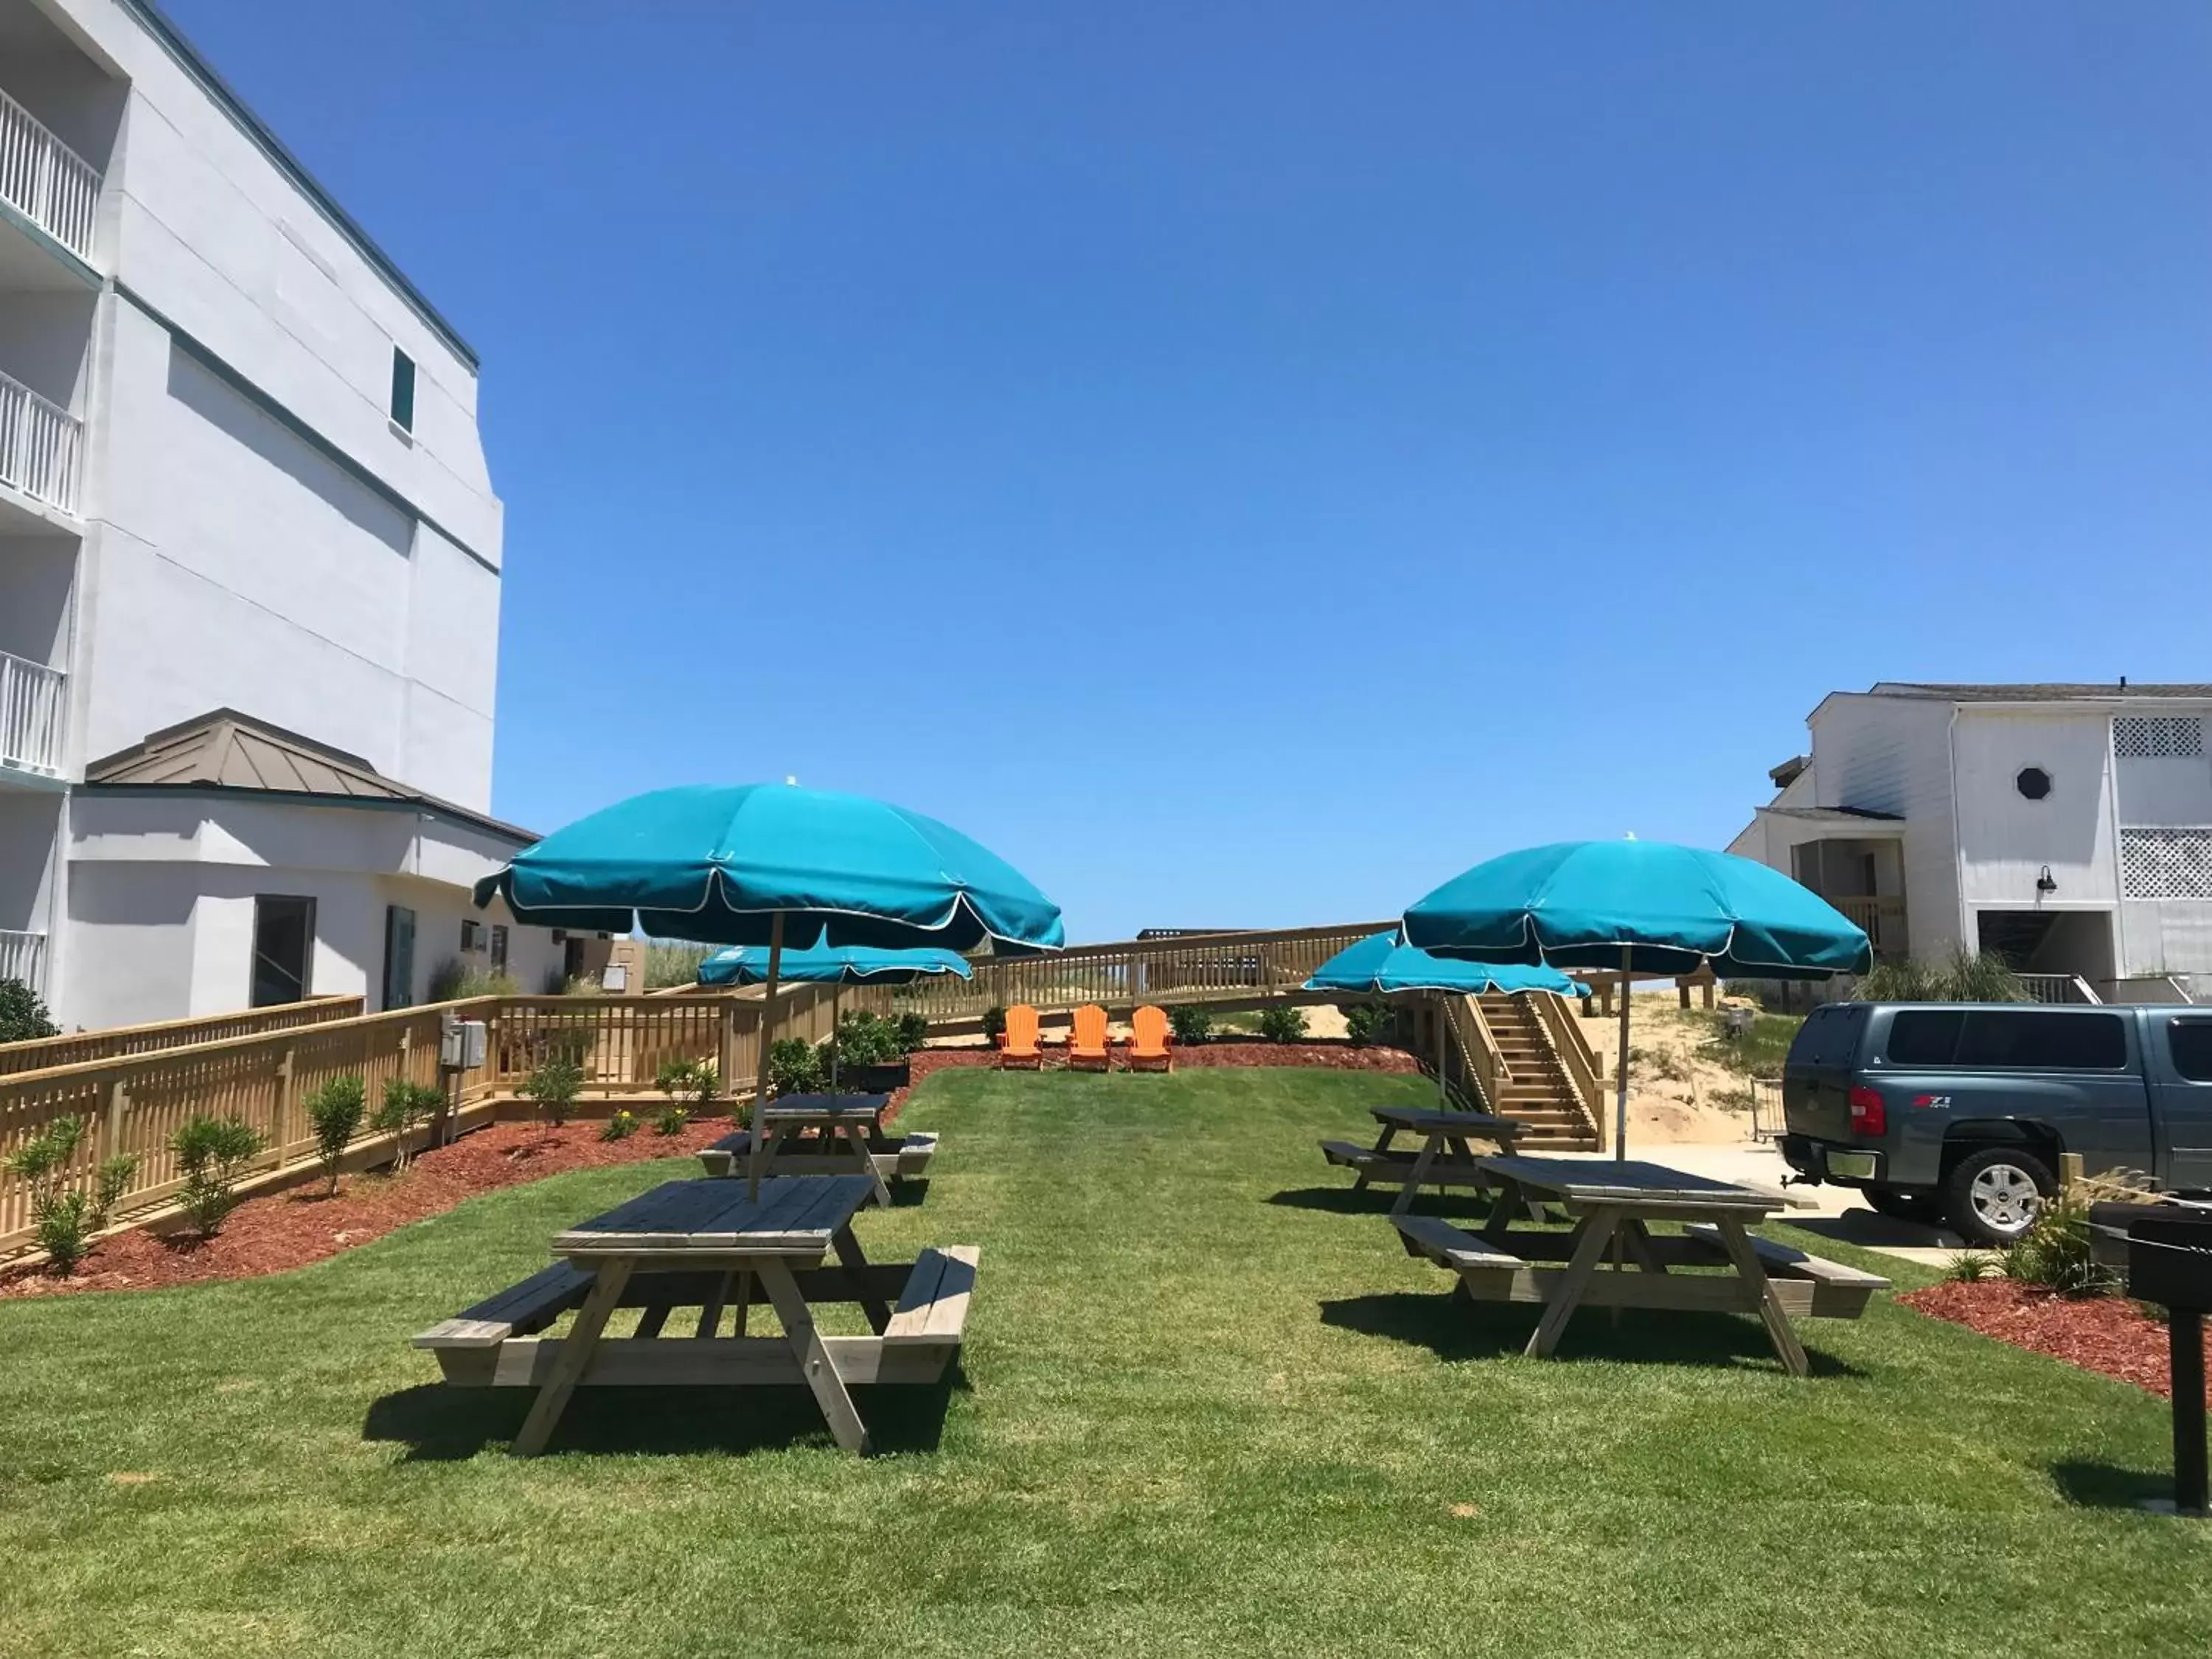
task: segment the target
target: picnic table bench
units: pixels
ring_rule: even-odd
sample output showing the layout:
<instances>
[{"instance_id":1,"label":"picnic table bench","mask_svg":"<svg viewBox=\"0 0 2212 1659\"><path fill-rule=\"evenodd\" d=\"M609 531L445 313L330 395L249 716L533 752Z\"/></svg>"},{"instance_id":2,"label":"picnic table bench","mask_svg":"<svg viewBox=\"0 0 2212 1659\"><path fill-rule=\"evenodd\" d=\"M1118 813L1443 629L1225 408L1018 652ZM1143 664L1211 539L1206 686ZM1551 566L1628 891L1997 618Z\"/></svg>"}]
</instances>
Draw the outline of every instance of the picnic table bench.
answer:
<instances>
[{"instance_id":1,"label":"picnic table bench","mask_svg":"<svg viewBox=\"0 0 2212 1659\"><path fill-rule=\"evenodd\" d=\"M751 1127L725 1137L701 1152L702 1165L710 1176L744 1176L754 1183L768 1174L860 1174L870 1180L875 1202L890 1204L889 1181L923 1175L938 1146L934 1134L891 1137L882 1124L890 1097L886 1094L812 1094L778 1097L755 1108Z\"/></svg>"},{"instance_id":2,"label":"picnic table bench","mask_svg":"<svg viewBox=\"0 0 2212 1659\"><path fill-rule=\"evenodd\" d=\"M765 1181L757 1199L740 1183L714 1178L671 1182L554 1237L552 1250L563 1260L414 1337L413 1346L435 1353L447 1382L459 1386L526 1387L539 1392L513 1449L524 1456L542 1450L574 1389L580 1386L744 1386L803 1383L811 1390L841 1447L863 1453L870 1443L848 1390L860 1383L931 1384L941 1380L960 1346L980 1253L973 1245L924 1249L913 1263L872 1264L852 1234L851 1218L870 1199L872 1176L807 1175ZM823 1336L809 1308L828 1302L858 1302L872 1329L868 1336ZM756 1285L777 1313L781 1335L747 1336L747 1316ZM607 1340L603 1333L615 1309L644 1308L635 1336ZM674 1309L701 1309L690 1338L662 1335ZM566 1337L538 1335L573 1309L577 1317ZM719 1334L726 1310L734 1334Z\"/></svg>"},{"instance_id":3,"label":"picnic table bench","mask_svg":"<svg viewBox=\"0 0 2212 1659\"><path fill-rule=\"evenodd\" d=\"M1354 1191L1376 1184L1397 1184L1401 1188L1390 1213L1405 1214L1421 1186L1467 1187L1486 1191L1497 1183L1485 1170L1474 1142L1483 1141L1508 1154L1528 1127L1516 1120L1475 1112L1391 1105L1370 1108L1370 1114L1383 1127L1371 1147L1340 1139L1325 1139L1320 1143L1328 1163L1355 1170ZM1422 1142L1417 1152L1393 1149L1393 1141L1401 1133L1419 1135Z\"/></svg>"},{"instance_id":4,"label":"picnic table bench","mask_svg":"<svg viewBox=\"0 0 2212 1659\"><path fill-rule=\"evenodd\" d=\"M1525 1350L1535 1357L1553 1354L1573 1313L1583 1305L1662 1310L1756 1311L1786 1370L1807 1375L1809 1362L1789 1321L1795 1316L1856 1318L1887 1279L1749 1235L1747 1226L1784 1207L1783 1197L1645 1162L1503 1156L1480 1160L1500 1187L1490 1217L1478 1235L1437 1218L1401 1213L1394 1218L1405 1249L1455 1273L1461 1289L1474 1300L1540 1304L1547 1310ZM1531 1196L1551 1202L1577 1221L1572 1232L1541 1231L1513 1225ZM1683 1224L1680 1234L1654 1236L1646 1224L1656 1219ZM1729 1267L1725 1275L1673 1269ZM1619 1259L1610 1271L1601 1266L1617 1241Z\"/></svg>"}]
</instances>

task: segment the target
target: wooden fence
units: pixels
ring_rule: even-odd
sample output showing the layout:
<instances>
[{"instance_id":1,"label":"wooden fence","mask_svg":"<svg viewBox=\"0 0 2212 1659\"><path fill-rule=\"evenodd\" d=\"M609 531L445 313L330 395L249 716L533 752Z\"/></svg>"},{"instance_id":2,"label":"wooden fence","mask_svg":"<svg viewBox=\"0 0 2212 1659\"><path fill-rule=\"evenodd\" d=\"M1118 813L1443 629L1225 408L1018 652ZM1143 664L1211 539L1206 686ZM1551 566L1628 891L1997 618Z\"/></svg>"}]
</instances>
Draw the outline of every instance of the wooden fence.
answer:
<instances>
[{"instance_id":1,"label":"wooden fence","mask_svg":"<svg viewBox=\"0 0 2212 1659\"><path fill-rule=\"evenodd\" d=\"M893 992L895 1007L919 1011L934 1024L955 1024L979 1018L986 1009L1026 1003L1045 1012L1063 1011L1094 1002L1113 1012L1126 1012L1144 1002L1261 1001L1298 993L1304 981L1327 959L1353 942L1393 923L1372 923L1325 927L1209 934L1077 947L1044 956L977 962L972 981L936 977Z\"/></svg>"},{"instance_id":2,"label":"wooden fence","mask_svg":"<svg viewBox=\"0 0 2212 1659\"><path fill-rule=\"evenodd\" d=\"M360 1017L365 1012L364 998L357 994L320 997L300 1002L192 1018L97 1030L0 1044L0 1076L298 1028L301 1026Z\"/></svg>"},{"instance_id":3,"label":"wooden fence","mask_svg":"<svg viewBox=\"0 0 2212 1659\"><path fill-rule=\"evenodd\" d=\"M440 1036L447 1014L487 1025L486 1063L453 1076L453 1102L466 1116L481 1117L495 1101L515 1098L532 1069L553 1054L568 1054L583 1067L585 1095L603 1099L657 1092L656 1074L669 1060L717 1060L728 1096L748 1098L757 1085L763 999L758 990L689 997L492 997L335 1019L0 1075L0 1159L61 1117L76 1115L90 1127L77 1163L81 1181L102 1158L130 1153L139 1164L118 1213L139 1216L169 1201L181 1183L170 1139L195 1114L240 1119L263 1137L264 1151L246 1171L249 1181L301 1174L316 1151L302 1103L325 1081L350 1073L363 1077L373 1109L391 1078L438 1085ZM775 1035L817 1042L830 1034L836 1011L890 1012L890 994L878 988L799 986L778 995ZM23 1246L32 1237L29 1191L20 1179L0 1169L0 1251ZM359 1158L390 1149L391 1136L364 1132L353 1145Z\"/></svg>"}]
</instances>

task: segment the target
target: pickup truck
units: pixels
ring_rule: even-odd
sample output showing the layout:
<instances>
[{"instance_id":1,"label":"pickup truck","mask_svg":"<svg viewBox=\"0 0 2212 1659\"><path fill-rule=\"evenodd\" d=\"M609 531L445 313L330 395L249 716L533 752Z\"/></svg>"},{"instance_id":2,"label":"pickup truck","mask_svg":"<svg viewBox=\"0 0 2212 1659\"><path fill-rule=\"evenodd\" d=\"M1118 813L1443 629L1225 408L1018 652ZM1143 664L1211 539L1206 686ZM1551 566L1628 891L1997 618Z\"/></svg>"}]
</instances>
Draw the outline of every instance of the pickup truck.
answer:
<instances>
[{"instance_id":1,"label":"pickup truck","mask_svg":"<svg viewBox=\"0 0 2212 1659\"><path fill-rule=\"evenodd\" d=\"M2212 1190L2212 1006L1844 1003L1817 1008L1797 1034L1784 1066L1783 1157L1803 1179L1857 1187L1878 1212L1916 1221L1947 1224L1974 1243L2002 1246L2028 1231L2057 1183L2061 1153L2080 1154L2086 1172L2132 1170L2174 1192Z\"/></svg>"}]
</instances>

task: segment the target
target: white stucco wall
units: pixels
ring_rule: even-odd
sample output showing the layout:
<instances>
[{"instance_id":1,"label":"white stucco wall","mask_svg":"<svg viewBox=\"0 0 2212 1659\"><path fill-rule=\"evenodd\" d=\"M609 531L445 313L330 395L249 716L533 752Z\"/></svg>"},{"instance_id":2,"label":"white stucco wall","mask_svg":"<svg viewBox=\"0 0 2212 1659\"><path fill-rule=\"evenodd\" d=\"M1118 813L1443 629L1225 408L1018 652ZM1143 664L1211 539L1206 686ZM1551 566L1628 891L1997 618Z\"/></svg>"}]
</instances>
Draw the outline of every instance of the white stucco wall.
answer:
<instances>
[{"instance_id":1,"label":"white stucco wall","mask_svg":"<svg viewBox=\"0 0 2212 1659\"><path fill-rule=\"evenodd\" d=\"M1905 819L1901 850L1911 946L1917 953L1940 955L1952 950L1966 934L1958 860L1950 750L1950 705L1941 702L1838 692L1826 699L1809 719L1818 805L1832 807L1850 806L1894 814Z\"/></svg>"},{"instance_id":2,"label":"white stucco wall","mask_svg":"<svg viewBox=\"0 0 2212 1659\"><path fill-rule=\"evenodd\" d=\"M480 829L409 810L307 804L173 790L113 794L80 792L72 801L66 945L70 967L58 1008L64 1021L89 1027L226 1012L248 1005L256 896L304 896L315 900L314 994L361 993L381 1006L386 906L403 903L418 914L413 999L422 1000L438 961L456 952L462 915L510 923L510 970L522 988L536 992L561 954L548 930L514 927L501 906L479 914L469 904L468 884L504 860L512 845Z\"/></svg>"},{"instance_id":3,"label":"white stucco wall","mask_svg":"<svg viewBox=\"0 0 2212 1659\"><path fill-rule=\"evenodd\" d=\"M1956 726L1960 850L1966 900L1983 908L2111 908L2118 900L2108 717L2097 709L2081 712L1962 709ZM2014 784L2018 773L2030 767L2044 769L2051 776L2051 793L2040 801L2024 799ZM2039 896L2036 881L2047 867L2057 890Z\"/></svg>"}]
</instances>

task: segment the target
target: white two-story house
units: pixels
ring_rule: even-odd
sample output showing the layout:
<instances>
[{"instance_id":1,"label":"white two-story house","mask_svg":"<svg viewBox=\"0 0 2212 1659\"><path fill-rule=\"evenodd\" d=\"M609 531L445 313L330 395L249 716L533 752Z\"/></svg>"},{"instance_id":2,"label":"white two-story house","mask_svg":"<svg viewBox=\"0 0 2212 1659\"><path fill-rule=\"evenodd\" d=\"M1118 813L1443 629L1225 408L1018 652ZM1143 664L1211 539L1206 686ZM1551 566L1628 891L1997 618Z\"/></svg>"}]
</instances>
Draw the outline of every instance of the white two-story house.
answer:
<instances>
[{"instance_id":1,"label":"white two-story house","mask_svg":"<svg viewBox=\"0 0 2212 1659\"><path fill-rule=\"evenodd\" d=\"M1866 927L1881 954L1941 959L1960 949L1998 951L2024 973L2080 980L2104 995L2164 996L2164 980L2212 975L2212 755L2207 749L2212 685L1881 684L1866 692L1832 693L1809 715L1810 750L1771 773L1778 791L1729 849L1793 875Z\"/></svg>"},{"instance_id":2,"label":"white two-story house","mask_svg":"<svg viewBox=\"0 0 2212 1659\"><path fill-rule=\"evenodd\" d=\"M491 916L464 933L465 885L529 838L489 817L502 523L477 428L477 359L453 326L147 0L0 0L0 975L31 981L68 1025L99 1026L221 1011L308 994L365 992L372 1007L419 1000L446 957L505 964L532 991L553 967L554 941Z\"/></svg>"}]
</instances>

